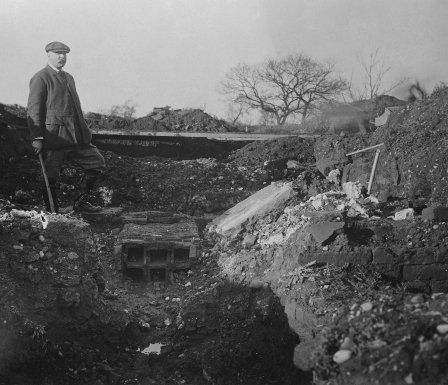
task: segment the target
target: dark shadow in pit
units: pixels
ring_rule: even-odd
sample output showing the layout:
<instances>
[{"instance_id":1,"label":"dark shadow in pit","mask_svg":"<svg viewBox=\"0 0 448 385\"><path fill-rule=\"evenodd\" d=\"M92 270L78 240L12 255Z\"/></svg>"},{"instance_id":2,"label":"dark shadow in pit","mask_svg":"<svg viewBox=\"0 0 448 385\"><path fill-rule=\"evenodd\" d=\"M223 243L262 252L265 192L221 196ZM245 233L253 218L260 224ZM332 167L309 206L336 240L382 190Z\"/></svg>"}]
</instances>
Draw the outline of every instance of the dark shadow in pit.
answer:
<instances>
[{"instance_id":1,"label":"dark shadow in pit","mask_svg":"<svg viewBox=\"0 0 448 385\"><path fill-rule=\"evenodd\" d=\"M367 245L369 241L374 234L374 231L368 228L357 226L355 222L347 227L344 231L347 237L349 245L356 246Z\"/></svg>"},{"instance_id":2,"label":"dark shadow in pit","mask_svg":"<svg viewBox=\"0 0 448 385\"><path fill-rule=\"evenodd\" d=\"M186 300L172 315L178 314L178 320L169 326L157 326L157 320L148 320L149 326L145 326L137 319L132 319L123 330L122 324L112 318L107 323L94 316L87 324L65 323L50 326L46 335L47 341L40 351L34 351L29 360L18 360L10 369L1 373L3 384L42 385L63 383L67 385L84 384L109 384L119 385L129 383L167 384L182 383L201 385L213 383L217 385L233 385L237 384L254 385L266 384L297 385L308 385L312 383L312 375L301 371L293 365L294 348L299 342L297 335L291 331L282 305L270 289L248 287L225 282L206 294L197 296L191 301ZM145 355L139 352L153 342L160 342L164 344L160 354Z\"/></svg>"}]
</instances>

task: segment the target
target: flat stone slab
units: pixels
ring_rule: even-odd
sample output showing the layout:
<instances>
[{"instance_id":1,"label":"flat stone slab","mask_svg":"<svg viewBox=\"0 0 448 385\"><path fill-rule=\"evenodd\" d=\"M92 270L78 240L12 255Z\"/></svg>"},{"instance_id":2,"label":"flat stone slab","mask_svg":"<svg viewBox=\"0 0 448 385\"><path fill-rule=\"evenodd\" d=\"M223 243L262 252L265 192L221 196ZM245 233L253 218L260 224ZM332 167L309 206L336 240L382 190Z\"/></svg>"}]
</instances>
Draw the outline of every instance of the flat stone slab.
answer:
<instances>
[{"instance_id":1,"label":"flat stone slab","mask_svg":"<svg viewBox=\"0 0 448 385\"><path fill-rule=\"evenodd\" d=\"M124 213L121 217L124 223L146 224L151 223L165 223L169 224L172 223L176 223L186 218L186 216L174 213L158 211L142 211L140 212L130 212Z\"/></svg>"},{"instance_id":2,"label":"flat stone slab","mask_svg":"<svg viewBox=\"0 0 448 385\"><path fill-rule=\"evenodd\" d=\"M108 221L112 221L114 222L121 218L119 218L123 211L123 208L119 207L107 207L105 208L104 208L100 211L96 213L84 213L82 214L83 218L89 221L102 222Z\"/></svg>"},{"instance_id":3,"label":"flat stone slab","mask_svg":"<svg viewBox=\"0 0 448 385\"><path fill-rule=\"evenodd\" d=\"M244 222L257 216L262 216L280 206L291 197L295 194L292 188L292 183L274 182L249 197L236 205L218 217L214 219L209 227L209 232L215 232L222 235L233 237L237 235L241 229L241 227Z\"/></svg>"},{"instance_id":4,"label":"flat stone slab","mask_svg":"<svg viewBox=\"0 0 448 385\"><path fill-rule=\"evenodd\" d=\"M321 223L316 223L308 227L307 229L317 243L320 245L330 238L336 231L342 229L344 226L344 222L319 222Z\"/></svg>"},{"instance_id":5,"label":"flat stone slab","mask_svg":"<svg viewBox=\"0 0 448 385\"><path fill-rule=\"evenodd\" d=\"M151 223L142 225L133 223L128 223L124 225L123 229L119 235L119 239L123 242L134 240L139 240L147 242L191 242L199 239L198 229L196 223L192 220L187 220L185 219L176 223Z\"/></svg>"}]
</instances>

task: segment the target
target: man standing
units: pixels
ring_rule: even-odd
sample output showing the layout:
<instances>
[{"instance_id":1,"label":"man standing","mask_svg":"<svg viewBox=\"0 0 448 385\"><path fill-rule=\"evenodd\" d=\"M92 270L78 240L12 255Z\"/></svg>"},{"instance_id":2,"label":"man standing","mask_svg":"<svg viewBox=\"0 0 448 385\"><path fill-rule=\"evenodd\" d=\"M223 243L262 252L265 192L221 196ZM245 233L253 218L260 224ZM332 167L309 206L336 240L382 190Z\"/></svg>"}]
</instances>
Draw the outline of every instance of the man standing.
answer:
<instances>
[{"instance_id":1,"label":"man standing","mask_svg":"<svg viewBox=\"0 0 448 385\"><path fill-rule=\"evenodd\" d=\"M102 209L97 206L93 206L89 201L89 193L98 177L102 172L105 166L105 161L97 148L91 144L92 135L84 120L80 103L73 77L62 69L66 63L67 53L71 51L68 46L60 42L55 41L48 44L44 47L48 57L48 65L33 76L30 82L27 117L33 147L37 155L42 152L56 211L58 211L56 185L62 165L64 161L71 161L83 169L84 173L79 193L74 205L75 211L96 212ZM45 187L43 187L43 195L47 210L50 211L49 198Z\"/></svg>"}]
</instances>

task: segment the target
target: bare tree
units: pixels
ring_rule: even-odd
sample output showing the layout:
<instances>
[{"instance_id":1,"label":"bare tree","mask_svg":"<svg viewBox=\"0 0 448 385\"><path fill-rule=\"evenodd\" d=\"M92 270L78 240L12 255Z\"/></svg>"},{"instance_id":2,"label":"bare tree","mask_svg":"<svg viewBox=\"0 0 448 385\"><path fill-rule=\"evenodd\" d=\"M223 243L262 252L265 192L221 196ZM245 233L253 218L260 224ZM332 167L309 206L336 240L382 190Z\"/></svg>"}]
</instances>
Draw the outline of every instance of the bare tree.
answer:
<instances>
[{"instance_id":1,"label":"bare tree","mask_svg":"<svg viewBox=\"0 0 448 385\"><path fill-rule=\"evenodd\" d=\"M296 54L280 59L269 59L260 64L252 66L242 63L230 69L222 83L222 92L230 96L234 103L245 106L250 109L256 110L274 117L278 125L283 125L289 116L300 115L303 123L315 107L321 102L333 100L342 92L347 89L348 83L334 74L334 65L330 63L320 63L304 55Z\"/></svg>"},{"instance_id":2,"label":"bare tree","mask_svg":"<svg viewBox=\"0 0 448 385\"><path fill-rule=\"evenodd\" d=\"M247 107L243 104L239 103L240 104L234 103L230 103L228 106L226 114L226 119L234 126L241 124L243 125L242 120L245 115L247 115L248 111Z\"/></svg>"},{"instance_id":3,"label":"bare tree","mask_svg":"<svg viewBox=\"0 0 448 385\"><path fill-rule=\"evenodd\" d=\"M355 101L372 99L380 95L388 94L409 80L406 78L402 78L389 84L386 79L392 68L391 66L387 66L380 57L380 51L378 47L374 52L370 53L368 57L359 57L359 62L361 66L361 85L357 88L350 86L349 90L350 98Z\"/></svg>"}]
</instances>

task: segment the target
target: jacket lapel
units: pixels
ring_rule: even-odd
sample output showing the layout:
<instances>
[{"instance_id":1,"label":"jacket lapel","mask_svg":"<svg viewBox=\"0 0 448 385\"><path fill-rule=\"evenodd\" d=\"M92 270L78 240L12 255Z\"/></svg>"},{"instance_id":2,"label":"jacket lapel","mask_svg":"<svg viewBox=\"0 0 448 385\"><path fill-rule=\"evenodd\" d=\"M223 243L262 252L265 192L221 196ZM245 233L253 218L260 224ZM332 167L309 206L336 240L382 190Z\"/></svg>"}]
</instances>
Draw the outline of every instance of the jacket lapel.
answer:
<instances>
[{"instance_id":1,"label":"jacket lapel","mask_svg":"<svg viewBox=\"0 0 448 385\"><path fill-rule=\"evenodd\" d=\"M67 86L66 85L64 81L60 75L53 69L48 65L47 64L46 69L47 71L51 77L56 78L59 83L63 86Z\"/></svg>"}]
</instances>

